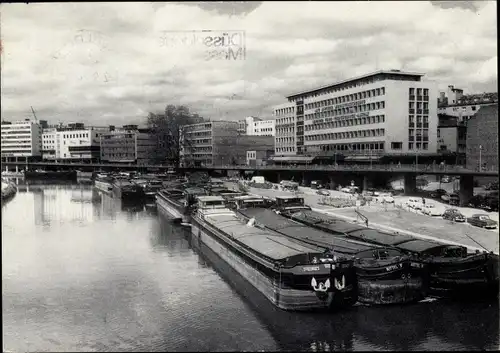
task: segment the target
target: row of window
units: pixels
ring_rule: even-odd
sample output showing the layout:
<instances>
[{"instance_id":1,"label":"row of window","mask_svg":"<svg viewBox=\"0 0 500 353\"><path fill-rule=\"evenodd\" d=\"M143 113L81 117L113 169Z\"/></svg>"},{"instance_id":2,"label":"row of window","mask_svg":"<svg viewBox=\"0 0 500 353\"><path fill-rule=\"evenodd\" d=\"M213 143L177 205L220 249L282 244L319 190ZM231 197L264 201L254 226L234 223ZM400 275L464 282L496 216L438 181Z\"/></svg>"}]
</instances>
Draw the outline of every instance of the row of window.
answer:
<instances>
[{"instance_id":1,"label":"row of window","mask_svg":"<svg viewBox=\"0 0 500 353\"><path fill-rule=\"evenodd\" d=\"M365 150L380 151L384 151L384 142L368 142L364 143L353 143L335 144L331 144L313 145L307 146L306 151L309 152L314 152L319 150L326 151L360 151Z\"/></svg>"},{"instance_id":2,"label":"row of window","mask_svg":"<svg viewBox=\"0 0 500 353\"><path fill-rule=\"evenodd\" d=\"M385 87L380 87L382 88L373 89L351 94L329 99L324 100L316 102L305 104L305 110L329 106L334 105L351 102L363 99L381 96L385 94Z\"/></svg>"},{"instance_id":3,"label":"row of window","mask_svg":"<svg viewBox=\"0 0 500 353\"><path fill-rule=\"evenodd\" d=\"M294 113L295 109L295 107L287 107L283 108L277 109L275 111L275 115L279 116L284 115L286 115Z\"/></svg>"},{"instance_id":4,"label":"row of window","mask_svg":"<svg viewBox=\"0 0 500 353\"><path fill-rule=\"evenodd\" d=\"M353 131L334 133L330 133L313 135L305 136L305 141L329 140L347 139L356 138L362 138L384 136L385 134L385 129L371 129L369 130L363 130Z\"/></svg>"},{"instance_id":5,"label":"row of window","mask_svg":"<svg viewBox=\"0 0 500 353\"><path fill-rule=\"evenodd\" d=\"M428 143L426 142L416 142L418 143L409 142L408 145L408 149L411 150L417 149L418 150L428 150Z\"/></svg>"},{"instance_id":6,"label":"row of window","mask_svg":"<svg viewBox=\"0 0 500 353\"><path fill-rule=\"evenodd\" d=\"M429 89L425 88L417 88L415 92L415 88L409 88L409 96L414 96L416 91L416 95L419 96L423 96L428 97L429 95Z\"/></svg>"},{"instance_id":7,"label":"row of window","mask_svg":"<svg viewBox=\"0 0 500 353\"><path fill-rule=\"evenodd\" d=\"M330 117L340 117L347 114L353 114L373 111L376 110L385 109L385 101L380 101L378 102L370 103L357 106L347 107L333 110L333 107L322 112L317 112L305 115L306 120L321 118Z\"/></svg>"},{"instance_id":8,"label":"row of window","mask_svg":"<svg viewBox=\"0 0 500 353\"><path fill-rule=\"evenodd\" d=\"M211 152L212 150L212 146L207 146L209 147L186 147L186 153L207 152ZM181 148L181 151L183 151L185 150Z\"/></svg>"},{"instance_id":9,"label":"row of window","mask_svg":"<svg viewBox=\"0 0 500 353\"><path fill-rule=\"evenodd\" d=\"M7 135L31 135L31 132L29 131L2 131L1 134L2 136Z\"/></svg>"},{"instance_id":10,"label":"row of window","mask_svg":"<svg viewBox=\"0 0 500 353\"><path fill-rule=\"evenodd\" d=\"M295 147L277 147L276 150L276 152L293 152L295 151Z\"/></svg>"},{"instance_id":11,"label":"row of window","mask_svg":"<svg viewBox=\"0 0 500 353\"><path fill-rule=\"evenodd\" d=\"M287 135L295 135L295 127L286 127L282 128L276 129L276 136Z\"/></svg>"},{"instance_id":12,"label":"row of window","mask_svg":"<svg viewBox=\"0 0 500 353\"><path fill-rule=\"evenodd\" d=\"M276 119L276 128L279 124L280 125L295 124L295 117L285 117L283 118Z\"/></svg>"},{"instance_id":13,"label":"row of window","mask_svg":"<svg viewBox=\"0 0 500 353\"><path fill-rule=\"evenodd\" d=\"M338 128L350 126L364 125L366 124L385 123L385 115L378 115L376 116L372 116L361 118L355 118L347 120L339 121L328 121L323 123L319 123L311 125L305 125L305 130L308 131L320 130L325 129Z\"/></svg>"},{"instance_id":14,"label":"row of window","mask_svg":"<svg viewBox=\"0 0 500 353\"><path fill-rule=\"evenodd\" d=\"M199 124L183 126L183 131L187 133L190 133L196 131L211 129L212 128L212 124L210 123L205 123L203 124Z\"/></svg>"}]
</instances>

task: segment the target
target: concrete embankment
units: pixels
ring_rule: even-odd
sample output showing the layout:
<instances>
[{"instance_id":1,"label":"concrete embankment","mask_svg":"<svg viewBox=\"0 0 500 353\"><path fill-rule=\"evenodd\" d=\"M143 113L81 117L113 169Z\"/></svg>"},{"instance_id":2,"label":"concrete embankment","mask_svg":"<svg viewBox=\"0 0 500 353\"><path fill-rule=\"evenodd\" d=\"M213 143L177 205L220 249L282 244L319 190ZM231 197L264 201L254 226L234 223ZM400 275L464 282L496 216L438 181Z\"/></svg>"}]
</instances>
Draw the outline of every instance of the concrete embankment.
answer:
<instances>
[{"instance_id":1,"label":"concrete embankment","mask_svg":"<svg viewBox=\"0 0 500 353\"><path fill-rule=\"evenodd\" d=\"M301 188L299 196L304 197L305 203L310 206L313 210L334 216L352 222L365 223L356 213L356 209L369 220L369 226L385 232L407 234L418 238L432 240L453 245L460 245L465 246L472 250L486 250L499 254L499 243L498 230L488 230L476 227L466 223L456 223L445 220L440 217L433 217L410 211L403 206L405 197L395 198L396 204L388 205L376 203L369 206L337 208L322 204L322 197L307 188ZM249 188L250 193L271 198L282 195L293 195L293 193L278 190ZM348 198L348 195L337 192L330 192L331 196ZM470 211L462 213L468 216ZM493 219L498 218L491 214ZM483 213L478 211L474 212Z\"/></svg>"}]
</instances>

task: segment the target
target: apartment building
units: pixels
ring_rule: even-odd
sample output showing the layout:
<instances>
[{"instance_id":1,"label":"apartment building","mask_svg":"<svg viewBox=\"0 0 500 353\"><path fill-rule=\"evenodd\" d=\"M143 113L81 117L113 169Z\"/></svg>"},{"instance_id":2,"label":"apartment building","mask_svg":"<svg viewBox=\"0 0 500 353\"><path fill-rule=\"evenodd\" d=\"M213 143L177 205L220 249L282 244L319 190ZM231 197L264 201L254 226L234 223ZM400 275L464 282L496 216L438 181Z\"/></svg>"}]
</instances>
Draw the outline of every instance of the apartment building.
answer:
<instances>
[{"instance_id":1,"label":"apartment building","mask_svg":"<svg viewBox=\"0 0 500 353\"><path fill-rule=\"evenodd\" d=\"M239 121L238 132L240 135L259 136L275 136L275 119L269 119L265 120L261 118L251 116L246 118Z\"/></svg>"},{"instance_id":2,"label":"apartment building","mask_svg":"<svg viewBox=\"0 0 500 353\"><path fill-rule=\"evenodd\" d=\"M458 119L457 117L440 114L438 114L439 119L437 133L437 141L438 153L445 157L451 157L446 159L451 163L465 165L466 157L466 146L467 130L466 123Z\"/></svg>"},{"instance_id":3,"label":"apartment building","mask_svg":"<svg viewBox=\"0 0 500 353\"><path fill-rule=\"evenodd\" d=\"M239 135L238 131L239 123L235 121L212 121L202 123L186 125L179 128L180 154L180 166L199 165L213 166L212 165L232 164L236 163L236 157L233 150Z\"/></svg>"},{"instance_id":4,"label":"apartment building","mask_svg":"<svg viewBox=\"0 0 500 353\"><path fill-rule=\"evenodd\" d=\"M100 158L103 163L131 163L139 165L144 165L149 163L153 156L156 146L156 142L153 136L148 129L144 129L140 128L136 125L125 125L123 128L108 132L100 135Z\"/></svg>"},{"instance_id":5,"label":"apartment building","mask_svg":"<svg viewBox=\"0 0 500 353\"><path fill-rule=\"evenodd\" d=\"M437 148L437 85L433 82L421 80L425 74L391 70L372 73L311 90L296 93L287 97L288 102L274 108L276 119L275 158L282 156L315 156L327 154L341 154L346 156L345 160L365 160L387 156L403 156L436 154Z\"/></svg>"},{"instance_id":6,"label":"apartment building","mask_svg":"<svg viewBox=\"0 0 500 353\"><path fill-rule=\"evenodd\" d=\"M23 121L13 121L15 122L2 121L1 126L1 156L3 161L13 161L19 158L25 159L27 161L32 161L41 159L42 142L41 138L42 134L42 126L46 125L47 121L38 121L27 119Z\"/></svg>"}]
</instances>

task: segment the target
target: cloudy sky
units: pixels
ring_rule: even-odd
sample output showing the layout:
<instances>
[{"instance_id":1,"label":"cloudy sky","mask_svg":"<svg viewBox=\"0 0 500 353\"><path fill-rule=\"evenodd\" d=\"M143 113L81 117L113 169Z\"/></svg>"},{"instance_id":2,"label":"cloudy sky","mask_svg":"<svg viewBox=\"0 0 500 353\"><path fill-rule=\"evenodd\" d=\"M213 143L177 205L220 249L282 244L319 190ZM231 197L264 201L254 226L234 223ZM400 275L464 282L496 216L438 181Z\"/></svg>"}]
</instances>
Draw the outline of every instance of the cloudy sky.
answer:
<instances>
[{"instance_id":1,"label":"cloudy sky","mask_svg":"<svg viewBox=\"0 0 500 353\"><path fill-rule=\"evenodd\" d=\"M30 106L34 106L38 119L47 119L50 123L76 121L97 125L132 123L141 123L149 111L162 111L166 104L184 104L205 117L235 120L249 115L272 116L272 105L283 103L287 94L382 69L400 69L426 73L427 79L436 80L442 89L451 83L471 93L497 90L497 52L496 1L450 2L403 2L287 2L181 3L119 3L1 4L1 99L2 119L10 120L23 119L30 116ZM221 36L225 33L234 39L230 46L208 47L210 36ZM245 59L239 56L241 46L245 46ZM230 49L229 61L224 58Z\"/></svg>"}]
</instances>

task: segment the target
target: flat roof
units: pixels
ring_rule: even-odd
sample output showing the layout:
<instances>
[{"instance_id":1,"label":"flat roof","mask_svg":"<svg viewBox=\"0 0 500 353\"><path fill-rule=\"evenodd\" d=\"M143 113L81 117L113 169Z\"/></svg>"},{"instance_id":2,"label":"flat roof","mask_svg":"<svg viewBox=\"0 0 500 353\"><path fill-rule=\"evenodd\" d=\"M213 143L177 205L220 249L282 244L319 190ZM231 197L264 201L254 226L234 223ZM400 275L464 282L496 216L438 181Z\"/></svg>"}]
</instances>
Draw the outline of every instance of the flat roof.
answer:
<instances>
[{"instance_id":1,"label":"flat roof","mask_svg":"<svg viewBox=\"0 0 500 353\"><path fill-rule=\"evenodd\" d=\"M354 82L363 79L380 75L387 74L414 77L421 77L426 74L421 73L404 71L396 70L380 70L375 72L374 72L352 78L340 81L335 83L304 91L297 92L286 96L287 99L306 94L315 92L345 84L350 82Z\"/></svg>"},{"instance_id":2,"label":"flat roof","mask_svg":"<svg viewBox=\"0 0 500 353\"><path fill-rule=\"evenodd\" d=\"M223 197L219 196L198 196L198 200L204 202L215 201L219 201L223 202L226 200Z\"/></svg>"}]
</instances>

